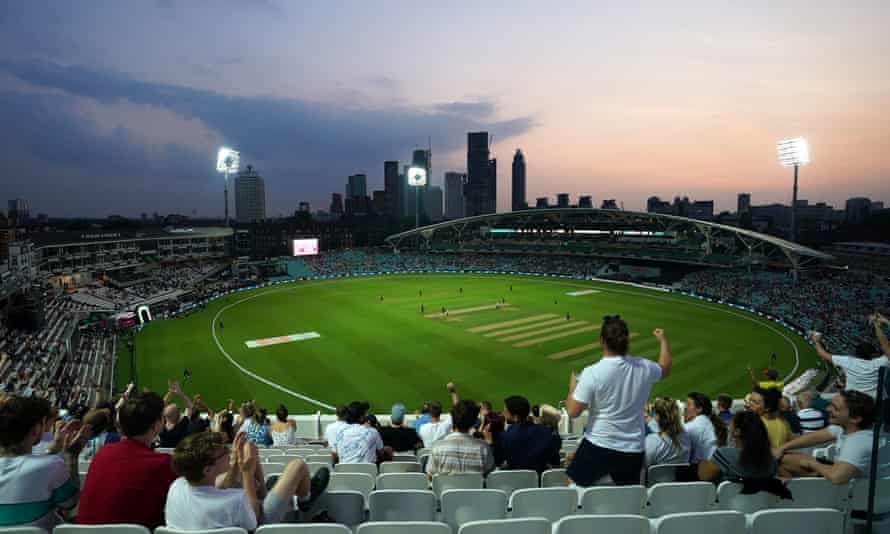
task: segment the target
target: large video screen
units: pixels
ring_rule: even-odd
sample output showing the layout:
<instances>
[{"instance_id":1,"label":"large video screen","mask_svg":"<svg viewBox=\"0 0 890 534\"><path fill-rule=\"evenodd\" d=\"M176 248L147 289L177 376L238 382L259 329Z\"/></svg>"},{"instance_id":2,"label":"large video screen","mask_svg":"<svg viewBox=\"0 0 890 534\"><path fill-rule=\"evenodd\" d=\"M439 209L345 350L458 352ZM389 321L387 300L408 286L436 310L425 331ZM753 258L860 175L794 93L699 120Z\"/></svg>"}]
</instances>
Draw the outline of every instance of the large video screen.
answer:
<instances>
[{"instance_id":1,"label":"large video screen","mask_svg":"<svg viewBox=\"0 0 890 534\"><path fill-rule=\"evenodd\" d=\"M292 256L318 255L318 241L317 237L312 239L294 239L292 242Z\"/></svg>"}]
</instances>

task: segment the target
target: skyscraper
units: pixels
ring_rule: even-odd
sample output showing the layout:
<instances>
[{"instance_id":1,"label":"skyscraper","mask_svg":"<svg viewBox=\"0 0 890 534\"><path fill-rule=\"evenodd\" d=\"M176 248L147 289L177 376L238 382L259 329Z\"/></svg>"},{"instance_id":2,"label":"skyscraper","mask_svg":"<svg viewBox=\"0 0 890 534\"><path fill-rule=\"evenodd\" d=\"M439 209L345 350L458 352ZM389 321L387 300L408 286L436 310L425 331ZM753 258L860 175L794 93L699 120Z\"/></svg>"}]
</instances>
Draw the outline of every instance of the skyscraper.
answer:
<instances>
[{"instance_id":1,"label":"skyscraper","mask_svg":"<svg viewBox=\"0 0 890 534\"><path fill-rule=\"evenodd\" d=\"M239 223L245 223L261 221L265 219L266 209L265 187L263 178L254 171L252 165L248 165L245 171L239 174L235 181L236 219Z\"/></svg>"},{"instance_id":2,"label":"skyscraper","mask_svg":"<svg viewBox=\"0 0 890 534\"><path fill-rule=\"evenodd\" d=\"M437 186L431 186L423 193L424 199L424 205L426 209L426 213L431 222L437 222L443 220L443 192L441 187Z\"/></svg>"},{"instance_id":3,"label":"skyscraper","mask_svg":"<svg viewBox=\"0 0 890 534\"><path fill-rule=\"evenodd\" d=\"M403 198L399 180L398 161L384 161L384 182L385 204L385 215L389 217L397 219L402 216L403 208Z\"/></svg>"},{"instance_id":4,"label":"skyscraper","mask_svg":"<svg viewBox=\"0 0 890 534\"><path fill-rule=\"evenodd\" d=\"M592 203L592 197L588 195L586 196L580 196L578 206L580 208L588 209L592 209L593 204Z\"/></svg>"},{"instance_id":5,"label":"skyscraper","mask_svg":"<svg viewBox=\"0 0 890 534\"><path fill-rule=\"evenodd\" d=\"M449 219L455 219L463 217L465 212L464 199L464 185L466 181L466 174L455 172L445 172L445 217Z\"/></svg>"},{"instance_id":6,"label":"skyscraper","mask_svg":"<svg viewBox=\"0 0 890 534\"><path fill-rule=\"evenodd\" d=\"M740 216L750 211L751 205L751 193L739 193L737 203L737 215Z\"/></svg>"},{"instance_id":7,"label":"skyscraper","mask_svg":"<svg viewBox=\"0 0 890 534\"><path fill-rule=\"evenodd\" d=\"M348 199L354 197L363 197L367 196L367 182L366 175L362 174L358 174L349 176L346 188L346 198Z\"/></svg>"},{"instance_id":8,"label":"skyscraper","mask_svg":"<svg viewBox=\"0 0 890 534\"><path fill-rule=\"evenodd\" d=\"M557 208L568 208L569 206L570 198L568 193L557 193Z\"/></svg>"},{"instance_id":9,"label":"skyscraper","mask_svg":"<svg viewBox=\"0 0 890 534\"><path fill-rule=\"evenodd\" d=\"M523 153L520 149L516 149L512 164L512 211L519 211L527 208L526 199L526 165Z\"/></svg>"},{"instance_id":10,"label":"skyscraper","mask_svg":"<svg viewBox=\"0 0 890 534\"><path fill-rule=\"evenodd\" d=\"M344 209L343 206L343 199L341 193L332 193L332 197L329 211L332 215L334 214L339 215L343 214Z\"/></svg>"},{"instance_id":11,"label":"skyscraper","mask_svg":"<svg viewBox=\"0 0 890 534\"><path fill-rule=\"evenodd\" d=\"M12 199L8 201L8 210L7 215L11 220L13 219L20 224L28 222L30 215L30 202L24 199Z\"/></svg>"},{"instance_id":12,"label":"skyscraper","mask_svg":"<svg viewBox=\"0 0 890 534\"><path fill-rule=\"evenodd\" d=\"M496 175L496 159L489 159L488 132L469 132L468 137L467 168L467 181L465 189L466 207L466 216L472 216L484 214L496 213Z\"/></svg>"}]
</instances>

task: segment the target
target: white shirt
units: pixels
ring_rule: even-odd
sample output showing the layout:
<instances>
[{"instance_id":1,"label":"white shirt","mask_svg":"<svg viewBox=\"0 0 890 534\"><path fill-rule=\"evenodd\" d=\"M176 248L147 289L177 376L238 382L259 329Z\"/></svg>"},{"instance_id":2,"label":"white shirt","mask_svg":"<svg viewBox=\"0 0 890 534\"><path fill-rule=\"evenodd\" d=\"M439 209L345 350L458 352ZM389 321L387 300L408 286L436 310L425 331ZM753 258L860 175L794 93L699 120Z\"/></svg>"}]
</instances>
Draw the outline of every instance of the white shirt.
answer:
<instances>
[{"instance_id":1,"label":"white shirt","mask_svg":"<svg viewBox=\"0 0 890 534\"><path fill-rule=\"evenodd\" d=\"M874 399L876 396L878 381L878 371L881 367L890 366L890 359L884 356L877 357L871 360L864 360L856 357L846 356L832 355L832 363L836 366L841 368L845 371L846 377L846 389L851 390L856 390L868 394Z\"/></svg>"},{"instance_id":2,"label":"white shirt","mask_svg":"<svg viewBox=\"0 0 890 534\"><path fill-rule=\"evenodd\" d=\"M339 433L342 429L343 430L347 425L346 421L338 420L333 423L329 424L326 428L324 432L324 436L329 448L333 451L336 440Z\"/></svg>"},{"instance_id":3,"label":"white shirt","mask_svg":"<svg viewBox=\"0 0 890 534\"><path fill-rule=\"evenodd\" d=\"M381 436L376 429L359 424L348 424L337 436L333 450L338 456L338 461L343 464L356 463L377 463L377 451L384 448Z\"/></svg>"},{"instance_id":4,"label":"white shirt","mask_svg":"<svg viewBox=\"0 0 890 534\"><path fill-rule=\"evenodd\" d=\"M690 458L690 463L695 464L699 463L704 460L710 460L717 448L717 440L714 427L707 415L699 415L685 424L685 430L689 435L692 447Z\"/></svg>"},{"instance_id":5,"label":"white shirt","mask_svg":"<svg viewBox=\"0 0 890 534\"><path fill-rule=\"evenodd\" d=\"M203 530L227 527L238 527L254 531L257 527L257 518L243 489L220 489L210 486L192 486L185 478L180 477L173 482L168 491L165 509L166 527L182 530Z\"/></svg>"},{"instance_id":6,"label":"white shirt","mask_svg":"<svg viewBox=\"0 0 890 534\"><path fill-rule=\"evenodd\" d=\"M420 427L418 434L423 441L425 448L431 448L435 442L448 436L452 430L452 425L450 421L441 421L437 423L426 423Z\"/></svg>"},{"instance_id":7,"label":"white shirt","mask_svg":"<svg viewBox=\"0 0 890 534\"><path fill-rule=\"evenodd\" d=\"M622 452L638 453L644 451L644 426L643 411L652 387L661 377L661 366L649 360L632 356L604 357L599 361L583 370L578 380L573 396L574 400L587 405L589 414L584 437L594 445Z\"/></svg>"},{"instance_id":8,"label":"white shirt","mask_svg":"<svg viewBox=\"0 0 890 534\"><path fill-rule=\"evenodd\" d=\"M834 460L836 461L842 461L852 465L858 470L857 477L867 477L869 472L874 434L872 429L858 431L848 435L841 426L831 425L827 429L835 436L838 453Z\"/></svg>"},{"instance_id":9,"label":"white shirt","mask_svg":"<svg viewBox=\"0 0 890 534\"><path fill-rule=\"evenodd\" d=\"M664 464L682 464L689 463L691 450L691 441L688 433L684 431L677 435L677 439L679 446L675 445L671 439L656 433L648 434L645 439L645 454L646 466L650 466Z\"/></svg>"}]
</instances>

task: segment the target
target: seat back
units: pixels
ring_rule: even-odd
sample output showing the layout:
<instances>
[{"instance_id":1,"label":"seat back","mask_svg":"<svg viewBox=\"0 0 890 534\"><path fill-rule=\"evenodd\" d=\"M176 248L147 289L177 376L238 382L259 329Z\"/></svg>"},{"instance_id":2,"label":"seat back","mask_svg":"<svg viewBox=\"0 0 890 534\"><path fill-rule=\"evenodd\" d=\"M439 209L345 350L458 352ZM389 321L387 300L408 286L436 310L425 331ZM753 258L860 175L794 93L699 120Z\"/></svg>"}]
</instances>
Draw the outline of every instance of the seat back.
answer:
<instances>
[{"instance_id":1,"label":"seat back","mask_svg":"<svg viewBox=\"0 0 890 534\"><path fill-rule=\"evenodd\" d=\"M48 534L45 530L41 528L32 526L12 526L8 527L0 527L0 533L5 534Z\"/></svg>"},{"instance_id":2,"label":"seat back","mask_svg":"<svg viewBox=\"0 0 890 534\"><path fill-rule=\"evenodd\" d=\"M775 505L779 508L830 508L842 510L845 494L849 489L847 485L836 485L826 479L814 477L810 478L795 478L788 481L786 485L794 500L781 500Z\"/></svg>"},{"instance_id":3,"label":"seat back","mask_svg":"<svg viewBox=\"0 0 890 534\"><path fill-rule=\"evenodd\" d=\"M542 517L547 518L551 523L569 515L573 515L577 511L578 493L574 488L544 488L520 489L512 494L511 503L514 518Z\"/></svg>"},{"instance_id":4,"label":"seat back","mask_svg":"<svg viewBox=\"0 0 890 534\"><path fill-rule=\"evenodd\" d=\"M416 454L409 452L403 453L395 453L393 456L393 461L396 462L406 461L409 462L417 462L418 458Z\"/></svg>"},{"instance_id":5,"label":"seat back","mask_svg":"<svg viewBox=\"0 0 890 534\"><path fill-rule=\"evenodd\" d=\"M380 464L379 472L382 474L395 473L421 473L421 468L420 463L415 460L410 461L400 461L384 462Z\"/></svg>"},{"instance_id":6,"label":"seat back","mask_svg":"<svg viewBox=\"0 0 890 534\"><path fill-rule=\"evenodd\" d=\"M544 471L541 476L541 488L552 487L566 487L570 481L566 473L566 469L558 468Z\"/></svg>"},{"instance_id":7,"label":"seat back","mask_svg":"<svg viewBox=\"0 0 890 534\"><path fill-rule=\"evenodd\" d=\"M388 490L392 489L405 490L429 490L430 486L426 475L419 473L388 473L379 475L376 480L376 489L381 490Z\"/></svg>"},{"instance_id":8,"label":"seat back","mask_svg":"<svg viewBox=\"0 0 890 534\"><path fill-rule=\"evenodd\" d=\"M530 470L505 470L491 472L485 479L485 488L494 489L504 491L509 498L515 490L521 489L534 488L538 488L538 475L536 471Z\"/></svg>"},{"instance_id":9,"label":"seat back","mask_svg":"<svg viewBox=\"0 0 890 534\"><path fill-rule=\"evenodd\" d=\"M650 534L650 523L648 519L639 515L617 515L578 515L565 517L556 522L553 534L589 534L593 533L626 534Z\"/></svg>"},{"instance_id":10,"label":"seat back","mask_svg":"<svg viewBox=\"0 0 890 534\"><path fill-rule=\"evenodd\" d=\"M307 462L306 464L310 472L310 475L314 475L320 468L325 468L330 469L332 464L323 462Z\"/></svg>"},{"instance_id":11,"label":"seat back","mask_svg":"<svg viewBox=\"0 0 890 534\"><path fill-rule=\"evenodd\" d=\"M365 520L365 504L366 500L360 491L344 490L337 491L327 490L316 502L313 506L308 515L310 517L319 511L326 509L328 513L337 523L353 527Z\"/></svg>"},{"instance_id":12,"label":"seat back","mask_svg":"<svg viewBox=\"0 0 890 534\"><path fill-rule=\"evenodd\" d=\"M57 533L62 534L150 534L150 530L142 525L130 524L85 525L67 524L60 524L53 529L53 534Z\"/></svg>"},{"instance_id":13,"label":"seat back","mask_svg":"<svg viewBox=\"0 0 890 534\"><path fill-rule=\"evenodd\" d=\"M539 517L533 518L506 519L496 520L486 520L470 522L463 525L458 532L458 534L551 534L551 523L546 519Z\"/></svg>"},{"instance_id":14,"label":"seat back","mask_svg":"<svg viewBox=\"0 0 890 534\"><path fill-rule=\"evenodd\" d=\"M812 509L786 509L764 510L753 513L750 517L750 532L761 534L786 534L792 532L797 532L809 534L830 534L843 532L844 515L840 511L827 508L816 508Z\"/></svg>"},{"instance_id":15,"label":"seat back","mask_svg":"<svg viewBox=\"0 0 890 534\"><path fill-rule=\"evenodd\" d=\"M450 528L447 524L439 522L406 522L369 522L359 525L356 534L453 534Z\"/></svg>"},{"instance_id":16,"label":"seat back","mask_svg":"<svg viewBox=\"0 0 890 534\"><path fill-rule=\"evenodd\" d=\"M282 463L286 464L293 460L297 458L297 456L292 456L281 454L275 455L267 455L262 458L264 463Z\"/></svg>"},{"instance_id":17,"label":"seat back","mask_svg":"<svg viewBox=\"0 0 890 534\"><path fill-rule=\"evenodd\" d=\"M360 473L367 474L374 478L378 475L378 469L376 464L370 463L354 463L350 464L338 464L334 466L334 473Z\"/></svg>"},{"instance_id":18,"label":"seat back","mask_svg":"<svg viewBox=\"0 0 890 534\"><path fill-rule=\"evenodd\" d=\"M639 485L592 487L585 490L581 500L582 513L589 515L612 515L617 514L644 515L647 497L646 487Z\"/></svg>"},{"instance_id":19,"label":"seat back","mask_svg":"<svg viewBox=\"0 0 890 534\"><path fill-rule=\"evenodd\" d=\"M283 463L263 463L262 468L264 475L280 475L284 470L287 464Z\"/></svg>"},{"instance_id":20,"label":"seat back","mask_svg":"<svg viewBox=\"0 0 890 534\"><path fill-rule=\"evenodd\" d=\"M228 527L216 529L192 530L187 531L183 530L174 529L166 527L159 527L155 529L155 534L247 534L247 530L236 527Z\"/></svg>"},{"instance_id":21,"label":"seat back","mask_svg":"<svg viewBox=\"0 0 890 534\"><path fill-rule=\"evenodd\" d=\"M682 534L699 533L732 534L746 534L746 516L740 512L730 511L712 511L708 512L677 513L666 515L652 521L652 534Z\"/></svg>"},{"instance_id":22,"label":"seat back","mask_svg":"<svg viewBox=\"0 0 890 534\"><path fill-rule=\"evenodd\" d=\"M658 483L671 482L676 482L678 471L691 468L689 464L662 464L648 467L647 472L647 485L651 486Z\"/></svg>"},{"instance_id":23,"label":"seat back","mask_svg":"<svg viewBox=\"0 0 890 534\"><path fill-rule=\"evenodd\" d=\"M469 490L465 489L445 490L441 496L442 520L450 526L453 532L457 532L461 525L473 521L506 518L508 496L502 490L488 489Z\"/></svg>"},{"instance_id":24,"label":"seat back","mask_svg":"<svg viewBox=\"0 0 890 534\"><path fill-rule=\"evenodd\" d=\"M452 489L483 489L483 478L481 474L477 473L460 473L458 474L442 474L434 476L432 480L432 489L437 498L441 497L442 492Z\"/></svg>"},{"instance_id":25,"label":"seat back","mask_svg":"<svg viewBox=\"0 0 890 534\"><path fill-rule=\"evenodd\" d=\"M292 523L286 524L261 525L255 532L255 534L353 534L348 526L335 523L307 523L303 524Z\"/></svg>"},{"instance_id":26,"label":"seat back","mask_svg":"<svg viewBox=\"0 0 890 534\"><path fill-rule=\"evenodd\" d=\"M777 505L778 501L778 497L771 493L764 491L746 495L741 493L743 486L739 483L724 481L718 486L717 493L717 509L722 510L732 510L747 514L750 514L761 510L765 510Z\"/></svg>"},{"instance_id":27,"label":"seat back","mask_svg":"<svg viewBox=\"0 0 890 534\"><path fill-rule=\"evenodd\" d=\"M366 499L375 486L375 479L369 475L364 473L338 473L336 472L331 475L328 487L328 491L357 491L361 493L365 499Z\"/></svg>"},{"instance_id":28,"label":"seat back","mask_svg":"<svg viewBox=\"0 0 890 534\"><path fill-rule=\"evenodd\" d=\"M407 490L379 490L370 492L369 499L370 521L434 521L436 512L436 498L432 491Z\"/></svg>"},{"instance_id":29,"label":"seat back","mask_svg":"<svg viewBox=\"0 0 890 534\"><path fill-rule=\"evenodd\" d=\"M703 512L708 511L714 502L716 491L714 485L709 482L691 482L687 483L659 483L648 489L648 499L649 503L648 514L650 518L656 518L666 514L673 514L691 512Z\"/></svg>"},{"instance_id":30,"label":"seat back","mask_svg":"<svg viewBox=\"0 0 890 534\"><path fill-rule=\"evenodd\" d=\"M308 463L318 462L319 463L325 463L329 465L333 464L333 459L331 453L323 453L325 454L318 453L306 455L305 460Z\"/></svg>"}]
</instances>

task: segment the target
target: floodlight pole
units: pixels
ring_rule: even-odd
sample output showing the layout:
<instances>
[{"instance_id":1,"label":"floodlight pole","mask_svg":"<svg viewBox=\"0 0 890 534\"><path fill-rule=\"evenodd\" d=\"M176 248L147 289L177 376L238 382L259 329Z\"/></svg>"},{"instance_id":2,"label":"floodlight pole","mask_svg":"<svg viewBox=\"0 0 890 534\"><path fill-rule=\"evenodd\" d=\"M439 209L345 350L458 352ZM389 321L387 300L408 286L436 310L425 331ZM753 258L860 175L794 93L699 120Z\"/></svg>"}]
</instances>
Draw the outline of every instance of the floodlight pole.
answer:
<instances>
[{"instance_id":1,"label":"floodlight pole","mask_svg":"<svg viewBox=\"0 0 890 534\"><path fill-rule=\"evenodd\" d=\"M227 228L229 226L228 199L228 176L229 172L227 167L224 172L224 194L225 216L225 224Z\"/></svg>"},{"instance_id":2,"label":"floodlight pole","mask_svg":"<svg viewBox=\"0 0 890 534\"><path fill-rule=\"evenodd\" d=\"M419 227L419 204L420 190L420 186L415 185L414 187L416 192L415 207L415 229Z\"/></svg>"},{"instance_id":3,"label":"floodlight pole","mask_svg":"<svg viewBox=\"0 0 890 534\"><path fill-rule=\"evenodd\" d=\"M797 211L798 182L798 172L799 164L794 164L794 174L793 191L791 211L791 242L797 242L796 209Z\"/></svg>"}]
</instances>

